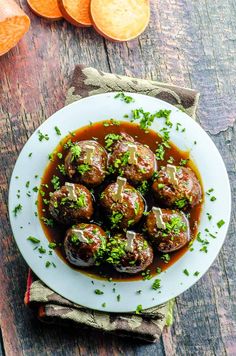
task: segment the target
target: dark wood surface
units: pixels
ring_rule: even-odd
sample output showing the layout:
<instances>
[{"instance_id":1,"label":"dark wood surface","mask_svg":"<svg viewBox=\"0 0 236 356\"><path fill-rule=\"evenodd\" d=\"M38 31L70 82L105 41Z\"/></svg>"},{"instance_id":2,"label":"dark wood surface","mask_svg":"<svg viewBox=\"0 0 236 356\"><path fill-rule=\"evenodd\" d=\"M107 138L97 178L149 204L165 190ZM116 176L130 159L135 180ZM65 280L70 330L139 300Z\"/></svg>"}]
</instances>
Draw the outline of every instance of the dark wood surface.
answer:
<instances>
[{"instance_id":1,"label":"dark wood surface","mask_svg":"<svg viewBox=\"0 0 236 356\"><path fill-rule=\"evenodd\" d=\"M153 345L75 330L41 324L23 304L23 299L27 273L27 266L20 255L14 242L8 220L7 206L8 182L16 159L22 147L32 133L44 119L63 106L69 76L75 65L81 63L107 71L171 82L175 84L197 88L201 93L198 117L203 127L210 132L214 141L224 158L231 182L234 204L236 196L236 137L233 125L236 115L236 8L234 0L195 1L177 0L152 0L152 20L147 30L140 38L129 43L113 43L103 39L91 29L77 29L63 21L51 24L34 16L28 9L26 3L22 0L21 5L29 15L32 22L30 31L17 47L0 59L0 137L1 143L0 168L0 210L1 214L0 265L0 315L1 321L0 354L13 355L142 355L236 355L236 271L235 204L233 210L231 224L227 239L220 254L206 275L194 286L177 299L174 315L175 319L173 326L165 331L159 343Z\"/></svg>"}]
</instances>

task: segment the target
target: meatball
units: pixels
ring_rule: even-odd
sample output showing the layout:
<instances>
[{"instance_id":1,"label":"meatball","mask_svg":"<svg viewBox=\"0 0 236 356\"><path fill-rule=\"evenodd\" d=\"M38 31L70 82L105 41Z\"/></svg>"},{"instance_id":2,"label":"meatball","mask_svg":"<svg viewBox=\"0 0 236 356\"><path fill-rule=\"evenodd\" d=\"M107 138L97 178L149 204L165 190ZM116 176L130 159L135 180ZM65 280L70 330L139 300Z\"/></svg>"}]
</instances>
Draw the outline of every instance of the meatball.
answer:
<instances>
[{"instance_id":1,"label":"meatball","mask_svg":"<svg viewBox=\"0 0 236 356\"><path fill-rule=\"evenodd\" d=\"M158 227L156 216L153 210L148 214L146 221L146 227L151 239L152 243L160 252L167 253L177 251L185 245L190 241L190 232L189 223L187 218L183 212L175 210L165 209L160 209L162 214L162 219L165 225L165 228Z\"/></svg>"},{"instance_id":2,"label":"meatball","mask_svg":"<svg viewBox=\"0 0 236 356\"><path fill-rule=\"evenodd\" d=\"M80 141L70 148L70 150L65 159L65 171L69 178L76 182L91 186L96 186L102 183L105 178L107 167L107 152L100 144L95 141L89 140L84 141Z\"/></svg>"},{"instance_id":3,"label":"meatball","mask_svg":"<svg viewBox=\"0 0 236 356\"><path fill-rule=\"evenodd\" d=\"M113 264L114 268L119 272L133 274L143 271L153 262L153 249L145 239L143 235L139 233L134 233L132 244L130 244L126 235L120 233L117 234L108 241L107 247L109 251L109 257L107 258L107 262Z\"/></svg>"},{"instance_id":4,"label":"meatball","mask_svg":"<svg viewBox=\"0 0 236 356\"><path fill-rule=\"evenodd\" d=\"M135 188L128 184L125 179L122 193L121 194L121 199L117 199L117 195L119 190L119 185L118 181L107 186L105 190L101 193L101 197L100 201L102 206L108 212L109 218L113 228L126 228L131 226L137 223L141 218L143 214L144 210L144 203L143 199L141 195Z\"/></svg>"},{"instance_id":5,"label":"meatball","mask_svg":"<svg viewBox=\"0 0 236 356\"><path fill-rule=\"evenodd\" d=\"M150 179L156 169L157 165L156 159L154 154L149 147L142 145L141 143L132 141L132 138L129 138L128 135L123 135L123 140L119 141L114 145L114 149L109 159L109 172L113 173L117 173L122 176L128 179L128 181L136 185Z\"/></svg>"},{"instance_id":6,"label":"meatball","mask_svg":"<svg viewBox=\"0 0 236 356\"><path fill-rule=\"evenodd\" d=\"M91 193L89 191L86 187L82 185L69 183L65 183L65 186L63 186L58 190L51 194L49 205L49 211L52 217L56 220L61 223L66 224L78 223L78 222L91 219L93 212L93 205Z\"/></svg>"},{"instance_id":7,"label":"meatball","mask_svg":"<svg viewBox=\"0 0 236 356\"><path fill-rule=\"evenodd\" d=\"M158 177L154 182L152 186L154 192L156 197L164 206L169 207L174 207L180 209L191 208L201 202L202 196L202 191L201 186L196 176L193 171L189 168L183 167L176 167L176 177L177 181L176 183L172 181L170 175L168 174L167 167L163 167L158 173Z\"/></svg>"},{"instance_id":8,"label":"meatball","mask_svg":"<svg viewBox=\"0 0 236 356\"><path fill-rule=\"evenodd\" d=\"M64 242L64 248L67 260L72 264L77 266L84 267L88 267L100 264L106 249L107 236L103 229L97 225L93 224L88 224L82 223L72 227L66 232L66 236Z\"/></svg>"}]
</instances>

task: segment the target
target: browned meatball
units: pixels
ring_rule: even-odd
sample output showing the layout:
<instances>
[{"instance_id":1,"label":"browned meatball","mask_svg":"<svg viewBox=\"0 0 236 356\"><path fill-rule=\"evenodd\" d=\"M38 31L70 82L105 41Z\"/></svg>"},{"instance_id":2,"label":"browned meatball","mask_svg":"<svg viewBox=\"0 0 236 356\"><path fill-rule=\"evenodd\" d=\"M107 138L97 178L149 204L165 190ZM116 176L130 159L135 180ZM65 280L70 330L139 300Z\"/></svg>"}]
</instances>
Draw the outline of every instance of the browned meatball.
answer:
<instances>
[{"instance_id":1,"label":"browned meatball","mask_svg":"<svg viewBox=\"0 0 236 356\"><path fill-rule=\"evenodd\" d=\"M84 267L89 267L95 265L99 265L103 258L106 248L107 236L103 229L97 225L93 224L86 224L82 223L74 226L67 231L66 236L64 242L64 248L67 260L72 264L77 266Z\"/></svg>"},{"instance_id":2,"label":"browned meatball","mask_svg":"<svg viewBox=\"0 0 236 356\"><path fill-rule=\"evenodd\" d=\"M101 145L95 141L88 140L86 141L81 141L76 144L70 148L70 150L65 159L65 167L66 173L73 181L77 182L91 186L96 186L102 183L105 178L107 167L107 153L105 149ZM89 147L95 148L91 158L91 164L86 163L87 151L85 150Z\"/></svg>"},{"instance_id":3,"label":"browned meatball","mask_svg":"<svg viewBox=\"0 0 236 356\"><path fill-rule=\"evenodd\" d=\"M177 251L185 245L190 241L190 232L189 223L184 213L179 211L167 209L161 209L163 220L164 224L165 222L166 228L164 229L157 228L156 217L153 211L149 213L146 220L146 224L147 230L151 238L153 244L160 252L167 253Z\"/></svg>"},{"instance_id":4,"label":"browned meatball","mask_svg":"<svg viewBox=\"0 0 236 356\"><path fill-rule=\"evenodd\" d=\"M118 188L117 181L107 186L105 190L101 194L101 205L105 208L109 215L109 218L113 228L125 228L133 225L137 223L141 218L143 214L144 210L144 202L142 197L140 193L133 187L127 183L125 184L122 196L122 201L116 201L116 196Z\"/></svg>"},{"instance_id":5,"label":"browned meatball","mask_svg":"<svg viewBox=\"0 0 236 356\"><path fill-rule=\"evenodd\" d=\"M61 223L66 224L78 223L78 222L91 219L93 212L93 206L91 193L89 191L86 187L82 185L69 183L70 188L66 185L61 187L60 190L55 191L51 196L49 206L49 211L52 217L56 220Z\"/></svg>"},{"instance_id":6,"label":"browned meatball","mask_svg":"<svg viewBox=\"0 0 236 356\"><path fill-rule=\"evenodd\" d=\"M152 248L141 233L136 233L133 242L133 248L127 250L128 243L127 238L125 234L117 234L108 241L107 247L109 251L109 257L107 258L107 262L113 264L114 268L118 271L124 273L134 274L145 270L153 261L153 252Z\"/></svg>"},{"instance_id":7,"label":"browned meatball","mask_svg":"<svg viewBox=\"0 0 236 356\"><path fill-rule=\"evenodd\" d=\"M138 142L134 142L126 135L122 140L117 142L114 146L114 149L109 159L109 171L112 173L117 173L122 176L128 179L131 183L136 184L142 183L142 181L149 180L152 176L157 166L156 159L154 153L147 147ZM134 163L130 162L131 157L130 150L131 144L136 150L136 162Z\"/></svg>"},{"instance_id":8,"label":"browned meatball","mask_svg":"<svg viewBox=\"0 0 236 356\"><path fill-rule=\"evenodd\" d=\"M192 207L201 202L202 196L202 191L201 186L196 176L193 171L189 168L183 167L176 167L176 177L178 181L178 184L171 183L170 177L167 172L166 167L163 167L158 173L158 177L153 183L152 187L157 198L163 204L168 207L175 207L181 209Z\"/></svg>"}]
</instances>

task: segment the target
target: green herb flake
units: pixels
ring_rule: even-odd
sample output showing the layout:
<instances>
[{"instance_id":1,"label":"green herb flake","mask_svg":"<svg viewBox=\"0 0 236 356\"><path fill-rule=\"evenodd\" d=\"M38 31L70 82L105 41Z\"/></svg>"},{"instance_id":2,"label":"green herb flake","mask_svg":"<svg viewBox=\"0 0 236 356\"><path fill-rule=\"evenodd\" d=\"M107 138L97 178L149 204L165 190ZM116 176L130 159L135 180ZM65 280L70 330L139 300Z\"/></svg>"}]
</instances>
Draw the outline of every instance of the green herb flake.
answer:
<instances>
[{"instance_id":1,"label":"green herb flake","mask_svg":"<svg viewBox=\"0 0 236 356\"><path fill-rule=\"evenodd\" d=\"M104 303L106 302L102 303L102 307L106 308L104 307L106 307L106 303Z\"/></svg>"},{"instance_id":2,"label":"green herb flake","mask_svg":"<svg viewBox=\"0 0 236 356\"><path fill-rule=\"evenodd\" d=\"M189 276L189 271L186 269L184 269L183 272L186 276Z\"/></svg>"},{"instance_id":3,"label":"green herb flake","mask_svg":"<svg viewBox=\"0 0 236 356\"><path fill-rule=\"evenodd\" d=\"M91 168L90 167L88 164L82 164L78 166L77 169L78 173L82 175L89 171L90 171Z\"/></svg>"},{"instance_id":4,"label":"green herb flake","mask_svg":"<svg viewBox=\"0 0 236 356\"><path fill-rule=\"evenodd\" d=\"M17 204L19 205L15 206L14 210L13 208L13 213L15 217L16 217L19 212L22 211L22 207L23 208L21 204Z\"/></svg>"},{"instance_id":5,"label":"green herb flake","mask_svg":"<svg viewBox=\"0 0 236 356\"><path fill-rule=\"evenodd\" d=\"M41 219L45 224L46 225L50 227L54 227L54 223L53 219L49 219L45 217L42 217Z\"/></svg>"},{"instance_id":6,"label":"green herb flake","mask_svg":"<svg viewBox=\"0 0 236 356\"><path fill-rule=\"evenodd\" d=\"M135 313L137 314L141 314L143 309L141 304L137 306L136 309Z\"/></svg>"},{"instance_id":7,"label":"green herb flake","mask_svg":"<svg viewBox=\"0 0 236 356\"><path fill-rule=\"evenodd\" d=\"M60 136L61 134L61 133L60 129L56 126L54 127L56 134Z\"/></svg>"},{"instance_id":8,"label":"green herb flake","mask_svg":"<svg viewBox=\"0 0 236 356\"><path fill-rule=\"evenodd\" d=\"M38 238L31 236L30 236L26 239L32 242L33 244L37 244L41 242L40 241Z\"/></svg>"},{"instance_id":9,"label":"green herb flake","mask_svg":"<svg viewBox=\"0 0 236 356\"><path fill-rule=\"evenodd\" d=\"M49 268L51 264L51 262L50 261L46 261L45 266L47 268Z\"/></svg>"},{"instance_id":10,"label":"green herb flake","mask_svg":"<svg viewBox=\"0 0 236 356\"><path fill-rule=\"evenodd\" d=\"M217 197L213 196L210 198L210 202L211 200L212 202L216 200L216 198Z\"/></svg>"},{"instance_id":11,"label":"green herb flake","mask_svg":"<svg viewBox=\"0 0 236 356\"><path fill-rule=\"evenodd\" d=\"M95 292L94 293L97 295L103 295L104 293L104 292L98 289L97 289L93 291Z\"/></svg>"},{"instance_id":12,"label":"green herb flake","mask_svg":"<svg viewBox=\"0 0 236 356\"><path fill-rule=\"evenodd\" d=\"M222 218L221 220L217 222L217 227L220 229L225 223L225 222Z\"/></svg>"},{"instance_id":13,"label":"green herb flake","mask_svg":"<svg viewBox=\"0 0 236 356\"><path fill-rule=\"evenodd\" d=\"M40 131L38 131L38 138L40 142L44 140L48 141L49 139L49 138L48 134L44 134Z\"/></svg>"},{"instance_id":14,"label":"green herb flake","mask_svg":"<svg viewBox=\"0 0 236 356\"><path fill-rule=\"evenodd\" d=\"M161 288L161 283L160 285L161 280L159 279L155 279L155 280L152 285L152 289L157 290Z\"/></svg>"},{"instance_id":15,"label":"green herb flake","mask_svg":"<svg viewBox=\"0 0 236 356\"><path fill-rule=\"evenodd\" d=\"M53 242L50 242L48 245L49 248L51 249L55 249L57 246L57 244Z\"/></svg>"},{"instance_id":16,"label":"green herb flake","mask_svg":"<svg viewBox=\"0 0 236 356\"><path fill-rule=\"evenodd\" d=\"M39 253L41 254L45 254L46 253L46 249L41 246L38 248Z\"/></svg>"},{"instance_id":17,"label":"green herb flake","mask_svg":"<svg viewBox=\"0 0 236 356\"><path fill-rule=\"evenodd\" d=\"M168 254L163 254L161 257L161 258L164 262L165 263L169 263L170 259L170 255Z\"/></svg>"},{"instance_id":18,"label":"green herb flake","mask_svg":"<svg viewBox=\"0 0 236 356\"><path fill-rule=\"evenodd\" d=\"M52 177L51 182L53 186L54 190L59 190L60 188L60 180L58 176L53 175L53 179Z\"/></svg>"},{"instance_id":19,"label":"green herb flake","mask_svg":"<svg viewBox=\"0 0 236 356\"><path fill-rule=\"evenodd\" d=\"M108 151L112 151L111 150L112 147L111 147L114 143L115 142L119 141L122 137L123 136L116 134L112 133L105 135L105 147Z\"/></svg>"},{"instance_id":20,"label":"green herb flake","mask_svg":"<svg viewBox=\"0 0 236 356\"><path fill-rule=\"evenodd\" d=\"M119 295L117 295L117 301L120 302L121 296Z\"/></svg>"},{"instance_id":21,"label":"green herb flake","mask_svg":"<svg viewBox=\"0 0 236 356\"><path fill-rule=\"evenodd\" d=\"M124 92L119 92L121 93L116 94L114 98L116 98L114 99L120 98L120 100L121 100L128 104L134 102L135 100L130 96L125 95Z\"/></svg>"},{"instance_id":22,"label":"green herb flake","mask_svg":"<svg viewBox=\"0 0 236 356\"><path fill-rule=\"evenodd\" d=\"M195 273L194 271L194 276L196 276L196 277L201 273L197 271Z\"/></svg>"},{"instance_id":23,"label":"green herb flake","mask_svg":"<svg viewBox=\"0 0 236 356\"><path fill-rule=\"evenodd\" d=\"M206 213L207 216L209 221L213 220L212 219L212 215L210 213Z\"/></svg>"}]
</instances>

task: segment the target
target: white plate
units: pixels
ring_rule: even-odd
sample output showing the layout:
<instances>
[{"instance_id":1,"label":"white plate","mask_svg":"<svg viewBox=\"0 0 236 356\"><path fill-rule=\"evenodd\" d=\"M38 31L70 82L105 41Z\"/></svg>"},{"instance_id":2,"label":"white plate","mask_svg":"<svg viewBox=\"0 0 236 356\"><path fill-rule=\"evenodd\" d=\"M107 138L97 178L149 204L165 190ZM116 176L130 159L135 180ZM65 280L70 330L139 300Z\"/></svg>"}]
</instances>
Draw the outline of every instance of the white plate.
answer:
<instances>
[{"instance_id":1,"label":"white plate","mask_svg":"<svg viewBox=\"0 0 236 356\"><path fill-rule=\"evenodd\" d=\"M22 255L30 267L41 280L53 290L71 301L93 309L114 312L130 312L135 310L138 305L147 308L161 304L185 291L195 283L207 271L219 252L225 239L230 219L231 201L230 187L226 170L222 159L213 142L197 123L184 113L168 103L151 97L138 94L129 94L135 99L134 103L127 104L119 99L114 99L115 93L108 93L85 98L65 107L57 112L42 124L30 138L20 153L12 175L9 193L9 211L11 224L15 239ZM161 279L161 290L155 291L151 287L155 278L145 281L119 282L114 286L113 282L103 281L94 279L94 285L91 278L72 269L59 258L55 252L51 257L45 254L40 258L37 250L33 250L32 243L27 240L27 236L35 236L41 240L41 245L48 250L48 241L44 234L38 219L34 214L37 193L32 192L33 187L40 184L40 178L35 178L36 173L41 177L48 162L48 155L57 145L60 139L72 131L88 124L89 121L98 121L112 118L125 121L124 116L133 109L142 107L146 111L155 112L161 109L171 109L171 120L174 124L171 130L171 140L181 149L191 151L191 156L200 171L205 192L210 188L214 188L214 195L217 199L212 202L206 195L199 230L204 238L207 233L203 230L208 229L213 233L218 232L217 238L206 237L210 242L208 246L208 253L200 252L201 244L196 240L193 245L194 251L189 251L173 265L157 277ZM156 119L151 128L158 131L163 127L164 119ZM49 135L50 139L39 142L38 137L38 130ZM12 211L19 202L24 207L15 217ZM175 125L178 121L186 128L185 132L176 131ZM57 268L46 268L44 263L48 260L54 262ZM60 127L63 136L58 136L55 132L54 126ZM226 222L219 230L216 223L222 219ZM103 291L104 295L97 295L93 292L96 288ZM210 222L206 215L208 211L213 217ZM183 272L184 268L190 272L188 277ZM30 181L30 187L26 188L26 181ZM201 272L197 277L193 275L196 271ZM25 194L31 190L31 198ZM121 295L120 302L117 301L117 295ZM16 198L19 189L21 198ZM136 290L142 290L142 294L137 294ZM105 301L106 307L101 306ZM33 156L28 157L31 151ZM115 294L112 288L116 289Z\"/></svg>"}]
</instances>

